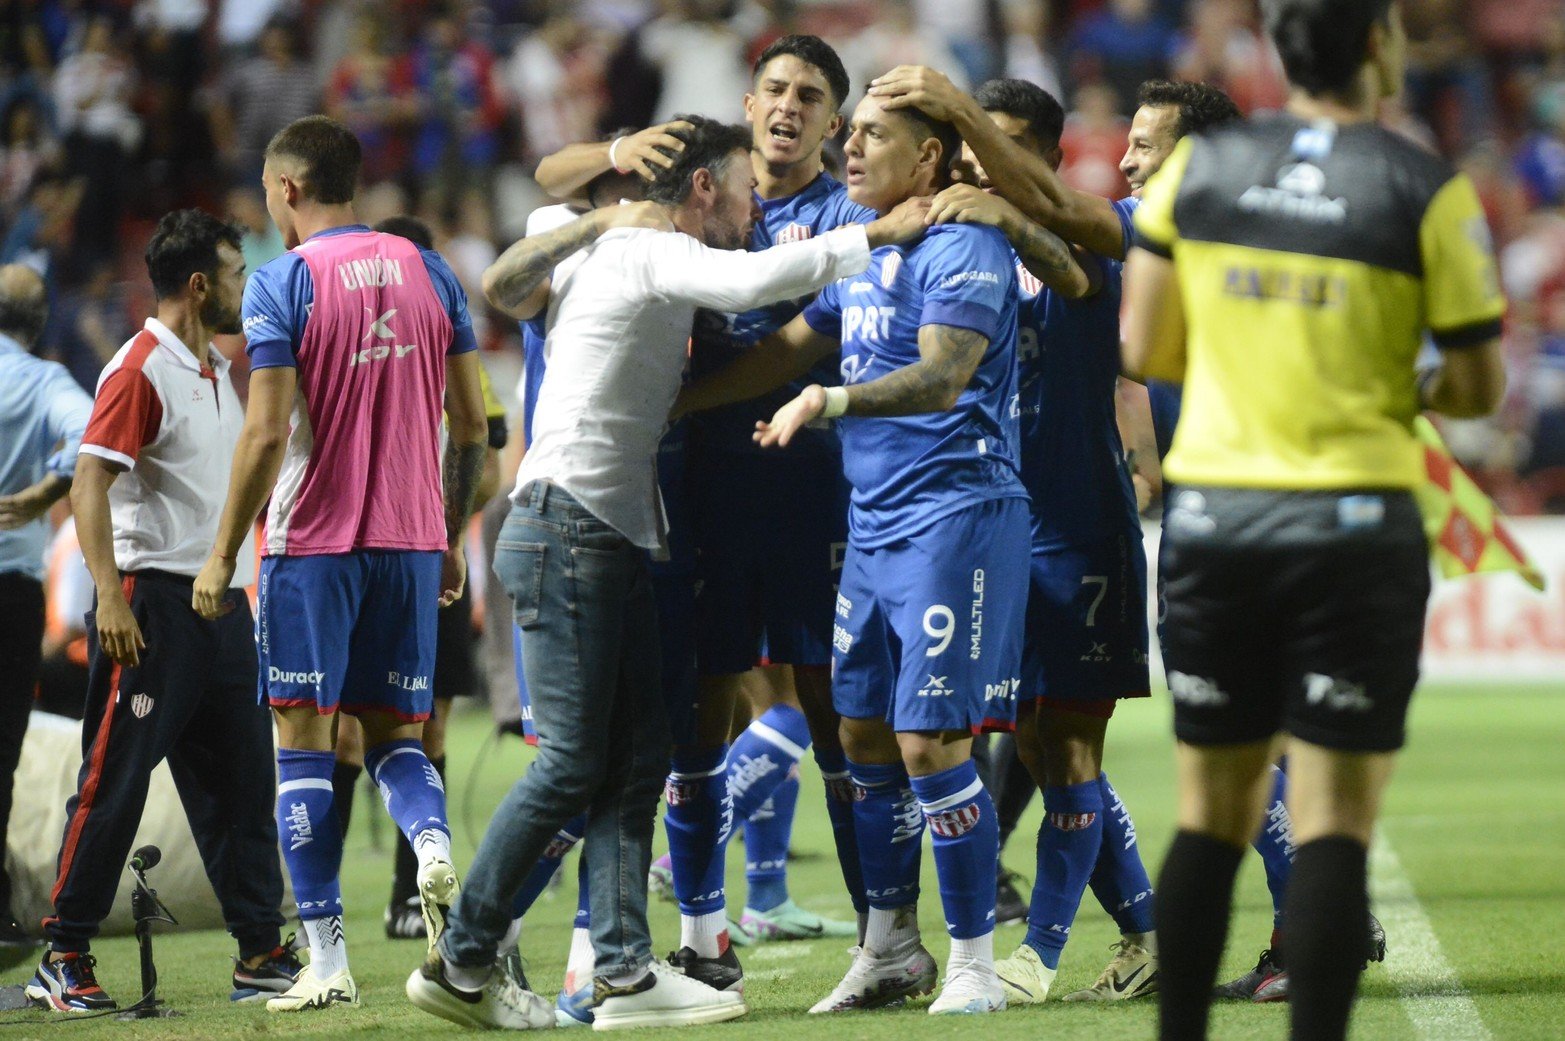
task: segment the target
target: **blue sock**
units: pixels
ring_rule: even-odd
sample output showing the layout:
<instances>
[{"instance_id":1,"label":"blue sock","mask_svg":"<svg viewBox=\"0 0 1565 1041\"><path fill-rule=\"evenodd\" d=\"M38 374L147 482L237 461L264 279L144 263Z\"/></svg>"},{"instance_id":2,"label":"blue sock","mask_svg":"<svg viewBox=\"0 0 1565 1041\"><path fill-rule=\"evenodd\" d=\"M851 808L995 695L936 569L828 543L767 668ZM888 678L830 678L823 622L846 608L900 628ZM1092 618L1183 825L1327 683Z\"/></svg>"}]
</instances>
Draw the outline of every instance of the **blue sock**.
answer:
<instances>
[{"instance_id":1,"label":"blue sock","mask_svg":"<svg viewBox=\"0 0 1565 1041\"><path fill-rule=\"evenodd\" d=\"M848 769L846 758L840 750L825 750L817 746L813 752L824 783L828 815L832 828L834 844L845 884L856 913L863 916L869 910L865 895L862 870L857 844L854 813L855 787Z\"/></svg>"},{"instance_id":2,"label":"blue sock","mask_svg":"<svg viewBox=\"0 0 1565 1041\"><path fill-rule=\"evenodd\" d=\"M801 711L785 705L776 705L754 720L734 741L727 757L728 784L736 820L747 820L764 804L795 769L810 745L810 737L806 720Z\"/></svg>"},{"instance_id":3,"label":"blue sock","mask_svg":"<svg viewBox=\"0 0 1565 1041\"><path fill-rule=\"evenodd\" d=\"M1075 785L1046 787L1044 794L1045 817L1040 827L1037 845L1037 869L1029 912L1025 942L1034 949L1046 967L1056 969L1082 897L1087 887L1102 844L1103 826L1103 793L1098 779Z\"/></svg>"},{"instance_id":4,"label":"blue sock","mask_svg":"<svg viewBox=\"0 0 1565 1041\"><path fill-rule=\"evenodd\" d=\"M339 869L342 853L342 836L333 804L332 775L335 759L334 753L278 748L279 779L276 808L279 839L302 921L342 915Z\"/></svg>"},{"instance_id":5,"label":"blue sock","mask_svg":"<svg viewBox=\"0 0 1565 1041\"><path fill-rule=\"evenodd\" d=\"M916 903L919 895L919 876L924 820L903 764L858 764L850 761L848 766L857 790L853 806L854 824L867 904L877 910L894 910Z\"/></svg>"},{"instance_id":6,"label":"blue sock","mask_svg":"<svg viewBox=\"0 0 1565 1041\"><path fill-rule=\"evenodd\" d=\"M587 864L584 856L579 858L578 877L578 903L573 923L573 927L577 929L590 929L591 912L590 907L590 890L588 878Z\"/></svg>"},{"instance_id":7,"label":"blue sock","mask_svg":"<svg viewBox=\"0 0 1565 1041\"><path fill-rule=\"evenodd\" d=\"M1148 933L1154 930L1153 887L1140 855L1135 826L1126 807L1104 774L1100 774L1099 780L1104 808L1102 842L1089 884L1100 904L1114 919L1122 934Z\"/></svg>"},{"instance_id":8,"label":"blue sock","mask_svg":"<svg viewBox=\"0 0 1565 1041\"><path fill-rule=\"evenodd\" d=\"M674 755L673 768L664 787L667 806L665 817L676 897L683 915L700 916L725 909L725 857L727 840L732 827L733 813L725 764L727 746L714 749Z\"/></svg>"},{"instance_id":9,"label":"blue sock","mask_svg":"<svg viewBox=\"0 0 1565 1041\"><path fill-rule=\"evenodd\" d=\"M533 869L525 878L513 901L512 919L521 918L527 913L549 884L560 867L564 858L579 841L586 825L586 815L582 814L568 822L551 841Z\"/></svg>"},{"instance_id":10,"label":"blue sock","mask_svg":"<svg viewBox=\"0 0 1565 1041\"><path fill-rule=\"evenodd\" d=\"M439 847L449 856L450 829L447 822L444 784L427 757L419 739L401 739L387 742L368 749L365 756L365 766L379 789L389 814L408 840L422 863L424 859L419 836L431 832L444 837L438 840Z\"/></svg>"},{"instance_id":11,"label":"blue sock","mask_svg":"<svg viewBox=\"0 0 1565 1041\"><path fill-rule=\"evenodd\" d=\"M1273 766L1273 789L1261 830L1253 842L1253 846L1263 860L1267 884L1274 906L1274 928L1281 929L1286 888L1290 877L1295 849L1291 819L1286 807L1287 777L1284 771Z\"/></svg>"},{"instance_id":12,"label":"blue sock","mask_svg":"<svg viewBox=\"0 0 1565 1041\"><path fill-rule=\"evenodd\" d=\"M970 759L933 775L910 778L930 831L947 931L955 939L972 939L993 932L994 925L999 843L999 826L992 800L979 778L976 763Z\"/></svg>"},{"instance_id":13,"label":"blue sock","mask_svg":"<svg viewBox=\"0 0 1565 1041\"><path fill-rule=\"evenodd\" d=\"M787 883L787 856L800 787L796 767L787 779L775 789L771 797L745 821L745 844L747 891L746 907L758 911L769 911L785 903L789 898Z\"/></svg>"}]
</instances>

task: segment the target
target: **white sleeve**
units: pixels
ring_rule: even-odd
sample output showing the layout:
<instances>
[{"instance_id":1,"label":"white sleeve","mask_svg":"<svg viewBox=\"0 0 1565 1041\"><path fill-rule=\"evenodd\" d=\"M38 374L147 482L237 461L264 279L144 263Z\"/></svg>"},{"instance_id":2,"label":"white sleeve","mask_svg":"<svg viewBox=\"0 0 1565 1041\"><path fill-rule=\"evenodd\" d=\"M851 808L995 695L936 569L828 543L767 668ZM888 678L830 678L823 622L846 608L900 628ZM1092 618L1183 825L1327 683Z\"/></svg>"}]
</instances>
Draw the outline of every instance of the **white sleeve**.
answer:
<instances>
[{"instance_id":1,"label":"white sleeve","mask_svg":"<svg viewBox=\"0 0 1565 1041\"><path fill-rule=\"evenodd\" d=\"M781 244L759 252L719 250L708 248L687 235L671 234L657 235L652 248L649 278L652 289L660 295L723 312L741 312L773 302L805 296L838 279L855 275L868 268L870 253L865 226L853 223L802 242Z\"/></svg>"}]
</instances>

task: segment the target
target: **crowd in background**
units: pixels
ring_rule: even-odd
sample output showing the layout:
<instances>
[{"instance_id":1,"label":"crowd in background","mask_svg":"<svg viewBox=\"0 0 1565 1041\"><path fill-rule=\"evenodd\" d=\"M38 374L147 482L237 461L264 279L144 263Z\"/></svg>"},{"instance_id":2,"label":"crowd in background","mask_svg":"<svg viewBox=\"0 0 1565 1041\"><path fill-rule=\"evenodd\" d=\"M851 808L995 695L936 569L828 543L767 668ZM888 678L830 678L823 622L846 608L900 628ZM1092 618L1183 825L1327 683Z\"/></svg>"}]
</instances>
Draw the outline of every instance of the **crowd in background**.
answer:
<instances>
[{"instance_id":1,"label":"crowd in background","mask_svg":"<svg viewBox=\"0 0 1565 1041\"><path fill-rule=\"evenodd\" d=\"M539 159L564 145L691 111L738 121L752 57L789 32L816 32L840 49L858 95L871 77L901 62L933 65L967 86L997 75L1027 77L1059 96L1068 109L1063 175L1076 187L1118 197L1127 189L1117 170L1137 84L1154 77L1206 80L1224 88L1247 114L1277 107L1285 97L1280 67L1261 33L1256 0L457 0L0 0L0 262L23 261L45 273L53 305L44 348L87 386L151 307L140 252L158 216L177 206L202 205L245 226L245 260L254 268L283 250L259 189L260 154L272 133L301 115L323 111L353 128L365 146L361 215L368 223L401 211L425 218L472 298L482 340L502 389L520 361L515 327L482 315L479 275L543 199L529 175ZM1556 0L1420 0L1404 5L1410 52L1407 90L1385 117L1395 128L1460 165L1476 180L1489 216L1512 306L1506 333L1511 393L1498 417L1447 428L1453 447L1510 512L1565 512L1565 7Z\"/></svg>"}]
</instances>

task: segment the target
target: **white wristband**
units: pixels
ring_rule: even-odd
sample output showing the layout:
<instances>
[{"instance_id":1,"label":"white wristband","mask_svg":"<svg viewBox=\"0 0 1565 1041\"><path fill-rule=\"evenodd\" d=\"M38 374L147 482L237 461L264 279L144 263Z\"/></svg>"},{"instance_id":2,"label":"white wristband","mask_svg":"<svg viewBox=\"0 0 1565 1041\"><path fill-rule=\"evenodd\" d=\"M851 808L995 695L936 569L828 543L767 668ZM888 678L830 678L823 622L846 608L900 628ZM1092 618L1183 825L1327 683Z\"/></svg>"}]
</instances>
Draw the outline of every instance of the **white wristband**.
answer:
<instances>
[{"instance_id":1,"label":"white wristband","mask_svg":"<svg viewBox=\"0 0 1565 1041\"><path fill-rule=\"evenodd\" d=\"M615 172L622 175L630 172L629 170L621 167L617 161L616 155L617 147L624 139L624 137L617 137L611 143L608 152L608 158Z\"/></svg>"},{"instance_id":2,"label":"white wristband","mask_svg":"<svg viewBox=\"0 0 1565 1041\"><path fill-rule=\"evenodd\" d=\"M829 419L840 417L846 413L849 401L848 389L840 386L824 387L825 404L821 414L822 418Z\"/></svg>"}]
</instances>

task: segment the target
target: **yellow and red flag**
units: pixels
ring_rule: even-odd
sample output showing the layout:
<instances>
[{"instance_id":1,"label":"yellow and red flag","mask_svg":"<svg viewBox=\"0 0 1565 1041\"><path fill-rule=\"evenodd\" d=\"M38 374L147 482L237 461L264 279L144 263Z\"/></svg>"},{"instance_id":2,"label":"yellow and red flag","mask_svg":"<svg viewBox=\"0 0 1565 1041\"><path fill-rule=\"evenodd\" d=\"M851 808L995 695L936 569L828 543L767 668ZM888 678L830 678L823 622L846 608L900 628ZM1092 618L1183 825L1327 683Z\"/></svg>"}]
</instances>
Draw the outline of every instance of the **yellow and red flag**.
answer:
<instances>
[{"instance_id":1,"label":"yellow and red flag","mask_svg":"<svg viewBox=\"0 0 1565 1041\"><path fill-rule=\"evenodd\" d=\"M1454 458L1435 426L1422 416L1415 418L1415 433L1423 448L1427 480L1415 493L1433 556L1443 577L1450 578L1487 572L1514 571L1539 592L1545 589L1545 578L1506 526L1495 504L1479 487Z\"/></svg>"}]
</instances>

